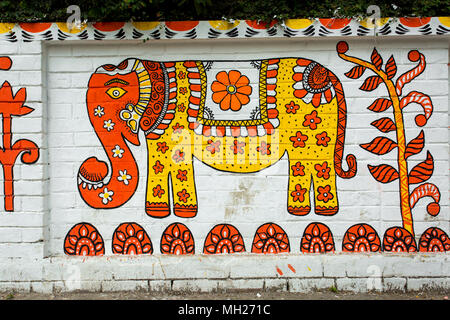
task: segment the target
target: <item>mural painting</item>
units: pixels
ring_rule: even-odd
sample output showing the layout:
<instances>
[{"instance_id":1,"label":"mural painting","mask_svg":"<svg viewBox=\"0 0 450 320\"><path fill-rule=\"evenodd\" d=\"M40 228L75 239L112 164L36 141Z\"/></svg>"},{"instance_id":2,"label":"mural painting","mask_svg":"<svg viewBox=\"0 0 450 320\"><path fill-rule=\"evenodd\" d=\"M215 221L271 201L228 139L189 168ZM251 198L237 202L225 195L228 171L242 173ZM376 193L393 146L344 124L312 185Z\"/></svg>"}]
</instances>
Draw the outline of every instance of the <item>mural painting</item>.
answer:
<instances>
[{"instance_id":1,"label":"mural painting","mask_svg":"<svg viewBox=\"0 0 450 320\"><path fill-rule=\"evenodd\" d=\"M375 74L367 77L360 88L364 91L373 91L381 84L385 85L389 98L377 98L368 108L371 112L380 113L391 110L393 114L393 120L388 117L380 118L370 124L383 133L396 131L397 142L382 136L374 138L370 143L361 144L362 148L377 155L383 155L397 149L397 155L398 169L386 164L376 166L368 165L369 170L374 179L382 183L389 183L399 179L400 206L403 226L390 228L386 230L383 242L384 251L404 251L408 252L417 251L417 247L414 239L414 231L412 209L421 198L430 197L433 201L427 205L427 212L434 217L439 214L440 208L439 204L440 194L438 187L431 183L424 183L432 177L434 169L434 161L431 153L427 150L426 159L408 170L408 157L421 153L425 144L425 136L422 129L417 137L408 142L406 141L403 111L409 104L417 104L421 106L424 114L418 114L415 118L416 125L422 127L426 125L433 112L433 105L430 97L424 93L416 91L404 93L404 86L423 73L426 67L426 61L425 56L415 49L408 53L408 60L418 64L414 67L399 76L394 80L398 67L392 54L383 67L383 59L376 49L373 50L369 61L347 55L349 48L347 42L338 42L337 47L338 56L357 65L347 72L346 76L352 79L359 79L368 69ZM447 251L450 244L447 236L437 238L437 233L433 233L436 241L440 243L439 249L447 245ZM419 184L414 190L410 192L410 185Z\"/></svg>"},{"instance_id":2,"label":"mural painting","mask_svg":"<svg viewBox=\"0 0 450 320\"><path fill-rule=\"evenodd\" d=\"M34 142L27 139L21 139L13 142L12 119L13 116L23 116L33 112L34 109L24 105L26 98L26 88L21 88L14 94L13 90L9 82L5 81L0 89L0 113L2 117L2 147L0 151L0 160L3 170L4 209L9 212L14 211L14 173L13 168L19 155L22 163L27 164L33 164L39 159L39 148ZM9 70L12 65L12 61L8 56L0 57L0 70Z\"/></svg>"},{"instance_id":3,"label":"mural painting","mask_svg":"<svg viewBox=\"0 0 450 320\"><path fill-rule=\"evenodd\" d=\"M286 213L300 219L313 211L317 218L339 214L337 179L353 179L357 173L356 156L344 152L347 117L347 105L342 84L334 73L318 62L303 57L243 61L193 61L159 62L129 58L117 65L105 64L96 69L89 81L86 99L88 115L93 128L103 147L109 163L90 157L81 164L78 175L78 189L81 197L92 209L118 209L133 197L138 185L139 167L128 144L140 145L138 134L141 130L146 138L147 160L146 200L142 207L149 218L163 219L172 213L178 218L194 218L199 211L193 164L194 157L215 170L245 174L260 171L273 165L284 156L289 160ZM386 116L370 124L384 133L396 130L397 142L381 136L360 147L381 156L398 148L398 170L388 165L368 166L369 171L376 180L386 184L399 179L402 226L387 229L382 243L375 229L364 223L356 224L347 230L342 243L342 251L417 251L411 211L419 199L430 196L434 202L427 206L431 216L439 213L439 189L431 183L425 183L433 174L433 159L429 151L426 159L408 172L407 158L422 151L425 142L423 132L407 144L405 139L402 109L412 102L423 106L425 112L416 117L416 124L423 127L432 113L431 99L427 95L414 91L402 96L403 86L421 74L425 68L425 57L416 50L410 52L409 59L419 65L400 76L395 84L392 79L398 71L392 55L384 67L381 55L374 49L370 62L347 55L348 45L341 41L337 47L338 57L358 65L345 74L352 79L359 79L367 69L376 74L366 79L360 90L371 91L384 82L390 99L379 98L368 109L374 112L382 112L392 108L394 112L394 121ZM151 254L153 249L149 235L136 222L119 225L113 236L113 254ZM203 254L246 252L242 235L232 224L222 223L212 228L205 237ZM251 253L288 253L294 248L283 228L275 223L268 223L256 228ZM82 223L70 231L65 240L65 253L105 254L97 231ZM336 247L331 228L319 221L307 225L299 244L300 252L334 252ZM176 223L167 227L161 238L161 254L194 254L195 250L192 233L184 224ZM444 231L434 228L423 235L419 250L448 251L450 242ZM84 251L80 249L80 240L91 243ZM411 192L409 185L423 183Z\"/></svg>"}]
</instances>

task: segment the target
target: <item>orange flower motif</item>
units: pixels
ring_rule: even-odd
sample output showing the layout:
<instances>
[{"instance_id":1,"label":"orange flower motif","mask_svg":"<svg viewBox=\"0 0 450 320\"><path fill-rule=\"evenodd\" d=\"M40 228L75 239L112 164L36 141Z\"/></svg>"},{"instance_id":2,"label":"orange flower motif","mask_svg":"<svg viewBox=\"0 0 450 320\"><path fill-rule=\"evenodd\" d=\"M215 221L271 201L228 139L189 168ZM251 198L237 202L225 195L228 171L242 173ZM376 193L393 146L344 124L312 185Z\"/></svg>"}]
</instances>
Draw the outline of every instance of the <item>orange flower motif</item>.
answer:
<instances>
[{"instance_id":1,"label":"orange flower motif","mask_svg":"<svg viewBox=\"0 0 450 320\"><path fill-rule=\"evenodd\" d=\"M184 128L184 126L179 124L180 123L176 123L176 125L174 126L172 126L174 134L175 133L182 133L182 131Z\"/></svg>"},{"instance_id":2,"label":"orange flower motif","mask_svg":"<svg viewBox=\"0 0 450 320\"><path fill-rule=\"evenodd\" d=\"M263 155L269 155L271 154L270 147L272 145L265 143L267 142L262 141L260 146L259 146L255 149Z\"/></svg>"},{"instance_id":3,"label":"orange flower motif","mask_svg":"<svg viewBox=\"0 0 450 320\"><path fill-rule=\"evenodd\" d=\"M184 112L185 110L185 108L184 103L182 103L177 106L178 107L178 111L180 112Z\"/></svg>"},{"instance_id":4,"label":"orange flower motif","mask_svg":"<svg viewBox=\"0 0 450 320\"><path fill-rule=\"evenodd\" d=\"M176 178L182 182L185 181L187 181L187 170L184 170L178 169L178 175L177 173Z\"/></svg>"},{"instance_id":5,"label":"orange flower motif","mask_svg":"<svg viewBox=\"0 0 450 320\"><path fill-rule=\"evenodd\" d=\"M239 142L236 140L233 141L234 145L229 148L232 150L235 155L239 153L242 154L244 153L244 151L243 147L245 146L245 142Z\"/></svg>"},{"instance_id":6,"label":"orange flower motif","mask_svg":"<svg viewBox=\"0 0 450 320\"><path fill-rule=\"evenodd\" d=\"M157 142L157 152L160 152L164 154L169 148L166 143L167 142Z\"/></svg>"},{"instance_id":7,"label":"orange flower motif","mask_svg":"<svg viewBox=\"0 0 450 320\"><path fill-rule=\"evenodd\" d=\"M212 155L213 154L214 154L220 150L220 146L221 142L219 141L214 141L211 139L210 139L206 142L208 142L208 146L206 146L206 150L210 151Z\"/></svg>"},{"instance_id":8,"label":"orange flower motif","mask_svg":"<svg viewBox=\"0 0 450 320\"><path fill-rule=\"evenodd\" d=\"M164 165L161 164L159 160L157 160L155 164L152 168L154 169L155 174L162 173L164 168Z\"/></svg>"},{"instance_id":9,"label":"orange flower motif","mask_svg":"<svg viewBox=\"0 0 450 320\"><path fill-rule=\"evenodd\" d=\"M186 72L180 71L178 74L178 78L181 79L185 79L186 74L184 73Z\"/></svg>"},{"instance_id":10,"label":"orange flower motif","mask_svg":"<svg viewBox=\"0 0 450 320\"><path fill-rule=\"evenodd\" d=\"M159 197L160 199L165 192L165 190L161 188L162 187L158 184L154 189L153 187L153 196L155 197Z\"/></svg>"},{"instance_id":11,"label":"orange flower motif","mask_svg":"<svg viewBox=\"0 0 450 320\"><path fill-rule=\"evenodd\" d=\"M318 164L315 165L315 169L317 172L317 177L320 178L329 179L330 176L329 173L331 169L332 168L328 167L328 163L325 161L322 165Z\"/></svg>"},{"instance_id":12,"label":"orange flower motif","mask_svg":"<svg viewBox=\"0 0 450 320\"><path fill-rule=\"evenodd\" d=\"M297 164L291 166L292 172L293 172L293 176L303 176L305 175L304 170L305 167L303 165L302 166L300 161L299 161L295 163Z\"/></svg>"},{"instance_id":13,"label":"orange flower motif","mask_svg":"<svg viewBox=\"0 0 450 320\"><path fill-rule=\"evenodd\" d=\"M252 89L249 85L249 78L241 74L241 72L234 70L228 72L224 71L219 72L216 76L216 81L212 82L211 88L213 92L212 99L215 103L219 104L221 109L225 111L230 109L233 111L237 111L241 109L243 105L249 104L250 99L249 97L252 92Z\"/></svg>"},{"instance_id":14,"label":"orange flower motif","mask_svg":"<svg viewBox=\"0 0 450 320\"><path fill-rule=\"evenodd\" d=\"M181 87L179 90L180 94L184 94L183 95L187 93L187 88L185 87Z\"/></svg>"},{"instance_id":15,"label":"orange flower motif","mask_svg":"<svg viewBox=\"0 0 450 320\"><path fill-rule=\"evenodd\" d=\"M184 161L184 152L183 152L180 150L176 150L175 153L172 158L173 158L173 161L174 159L176 163L183 161Z\"/></svg>"},{"instance_id":16,"label":"orange flower motif","mask_svg":"<svg viewBox=\"0 0 450 320\"><path fill-rule=\"evenodd\" d=\"M308 139L308 136L302 134L301 131L297 131L296 134L296 136L292 136L290 137L290 141L292 141L295 148L300 147L305 147L305 141L309 140Z\"/></svg>"},{"instance_id":17,"label":"orange flower motif","mask_svg":"<svg viewBox=\"0 0 450 320\"><path fill-rule=\"evenodd\" d=\"M306 188L302 188L300 184L298 184L295 186L295 190L292 192L291 193L292 198L293 196L293 201L295 202L297 201L302 202L304 201L304 197L306 190Z\"/></svg>"},{"instance_id":18,"label":"orange flower motif","mask_svg":"<svg viewBox=\"0 0 450 320\"><path fill-rule=\"evenodd\" d=\"M187 200L190 196L189 192L188 194L186 190L187 189L183 189L182 191L177 193L178 196L180 201L184 202L185 204L187 201Z\"/></svg>"},{"instance_id":19,"label":"orange flower motif","mask_svg":"<svg viewBox=\"0 0 450 320\"><path fill-rule=\"evenodd\" d=\"M317 199L321 201L325 202L325 203L334 198L333 194L330 191L332 186L328 185L324 187L320 187L320 185L317 190L319 194L318 193Z\"/></svg>"},{"instance_id":20,"label":"orange flower motif","mask_svg":"<svg viewBox=\"0 0 450 320\"><path fill-rule=\"evenodd\" d=\"M295 104L294 101L289 102L291 103L285 105L286 109L286 112L289 113L296 114L296 111L300 108L299 105Z\"/></svg>"},{"instance_id":21,"label":"orange flower motif","mask_svg":"<svg viewBox=\"0 0 450 320\"><path fill-rule=\"evenodd\" d=\"M319 146L321 145L325 147L329 146L328 145L328 141L329 143L331 139L330 136L329 138L326 131L323 132L315 136L317 140L316 144Z\"/></svg>"},{"instance_id":22,"label":"orange flower motif","mask_svg":"<svg viewBox=\"0 0 450 320\"><path fill-rule=\"evenodd\" d=\"M308 127L310 127L311 130L315 130L316 129L318 124L321 123L322 119L317 116L317 112L315 109L311 114L307 115L305 115L305 121L303 122L303 126Z\"/></svg>"}]
</instances>

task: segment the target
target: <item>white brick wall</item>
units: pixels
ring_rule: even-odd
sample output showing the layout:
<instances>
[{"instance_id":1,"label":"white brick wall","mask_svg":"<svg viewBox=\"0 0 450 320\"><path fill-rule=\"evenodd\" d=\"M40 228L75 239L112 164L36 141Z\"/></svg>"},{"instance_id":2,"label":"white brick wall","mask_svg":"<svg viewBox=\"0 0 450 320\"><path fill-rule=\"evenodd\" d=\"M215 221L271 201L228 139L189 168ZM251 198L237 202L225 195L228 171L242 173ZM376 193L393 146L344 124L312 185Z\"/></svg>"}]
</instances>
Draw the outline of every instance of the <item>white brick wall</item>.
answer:
<instances>
[{"instance_id":1,"label":"white brick wall","mask_svg":"<svg viewBox=\"0 0 450 320\"><path fill-rule=\"evenodd\" d=\"M367 223L376 229L381 240L386 229L401 225L398 183L383 185L376 182L368 172L367 164L388 163L396 166L395 152L379 157L359 148L360 144L369 142L380 133L369 124L381 116L367 111L367 107L375 98L386 94L382 87L370 93L359 90L362 81L349 79L343 75L354 66L340 59L335 52L336 40L279 39L217 40L207 41L174 40L144 43L131 41L101 43L72 41L61 43L0 43L0 55L8 55L14 63L10 71L0 71L0 83L7 79L15 91L24 86L27 91L26 105L36 109L33 113L13 120L13 139L29 138L40 146L40 159L33 165L17 163L14 168L15 211L0 213L0 290L13 288L28 291L45 292L78 289L97 291L138 290L185 290L206 291L250 288L254 289L304 292L314 288L325 289L333 286L340 290L367 291L367 281L374 280L367 268L374 265L380 268L381 290L419 290L425 288L449 288L448 254L340 254L343 235L348 228L357 223ZM141 147L131 147L139 166L140 180L136 194L121 209L99 210L88 207L78 194L76 176L81 163L90 156L107 159L89 121L85 104L87 83L91 74L98 66L108 63L116 64L129 57L161 61L266 58L282 56L311 58L331 69L343 83L348 108L345 154L354 154L358 162L358 172L355 178L347 180L337 178L340 213L329 217L313 214L301 217L287 214L286 201L288 164L285 158L270 168L254 174L239 175L215 171L198 161L194 162L199 209L197 216L191 219L181 219L172 215L164 219L152 219L144 213L147 157L143 134L140 133ZM432 153L435 163L434 173L429 182L437 184L441 193L441 213L434 218L426 213L427 200L420 201L413 210L416 242L424 230L432 226L438 227L450 234L449 202L448 83L448 41L437 38L416 37L408 39L362 39L348 41L352 55L368 59L374 46L386 61L392 53L395 57L400 73L413 66L407 58L408 50L419 49L427 58L427 70L406 88L430 94L434 105L434 112L424 129L426 145L423 152L412 158L409 167L425 158L425 149ZM267 222L278 223L290 237L291 255L264 256L251 254L212 257L201 255L206 235L217 223L229 223L235 226L244 238L246 251L250 252L256 228ZM136 222L146 230L152 241L154 253L153 257L112 257L111 240L115 227L124 222ZM105 242L105 257L79 258L64 256L63 240L71 227L78 222L89 222L99 230ZM160 241L163 230L174 221L188 225L195 239L196 257L169 257L160 255ZM337 253L328 255L300 255L300 241L304 230L310 222L324 222L332 231ZM409 106L405 111L405 122L412 124L419 107ZM408 140L417 136L420 129L411 125L405 129ZM0 182L0 196L4 185Z\"/></svg>"}]
</instances>

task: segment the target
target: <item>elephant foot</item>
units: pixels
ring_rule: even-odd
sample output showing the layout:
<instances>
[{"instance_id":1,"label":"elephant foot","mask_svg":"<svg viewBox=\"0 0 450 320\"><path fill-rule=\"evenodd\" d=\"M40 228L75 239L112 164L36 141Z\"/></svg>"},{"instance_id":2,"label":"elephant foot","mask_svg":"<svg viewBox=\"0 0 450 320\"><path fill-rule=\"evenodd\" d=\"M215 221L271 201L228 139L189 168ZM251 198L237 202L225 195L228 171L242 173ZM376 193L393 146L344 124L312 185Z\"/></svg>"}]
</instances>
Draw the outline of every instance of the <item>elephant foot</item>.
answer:
<instances>
[{"instance_id":1,"label":"elephant foot","mask_svg":"<svg viewBox=\"0 0 450 320\"><path fill-rule=\"evenodd\" d=\"M146 209L146 214L152 217L157 218L162 218L166 217L171 214L170 213L170 209L168 204L166 203L154 203L146 202L146 206L145 211Z\"/></svg>"},{"instance_id":2,"label":"elephant foot","mask_svg":"<svg viewBox=\"0 0 450 320\"><path fill-rule=\"evenodd\" d=\"M316 206L315 209L315 213L319 215L333 215L337 213L339 209L338 206L334 207L324 207Z\"/></svg>"},{"instance_id":3,"label":"elephant foot","mask_svg":"<svg viewBox=\"0 0 450 320\"><path fill-rule=\"evenodd\" d=\"M311 211L311 207L309 206L303 206L299 207L295 206L288 206L288 211L289 213L294 215L298 215L303 216L301 215L306 215Z\"/></svg>"},{"instance_id":4,"label":"elephant foot","mask_svg":"<svg viewBox=\"0 0 450 320\"><path fill-rule=\"evenodd\" d=\"M198 210L197 205L189 205L175 204L174 207L174 214L179 217L186 218L191 218L196 216Z\"/></svg>"}]
</instances>

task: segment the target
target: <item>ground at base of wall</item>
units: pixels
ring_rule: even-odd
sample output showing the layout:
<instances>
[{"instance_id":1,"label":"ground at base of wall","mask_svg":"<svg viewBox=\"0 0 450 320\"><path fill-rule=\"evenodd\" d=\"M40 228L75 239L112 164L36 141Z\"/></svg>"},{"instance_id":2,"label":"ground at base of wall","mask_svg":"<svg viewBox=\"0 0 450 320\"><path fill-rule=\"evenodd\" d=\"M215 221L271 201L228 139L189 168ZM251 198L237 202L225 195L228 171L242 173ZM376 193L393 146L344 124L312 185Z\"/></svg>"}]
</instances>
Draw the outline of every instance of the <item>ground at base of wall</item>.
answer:
<instances>
[{"instance_id":1,"label":"ground at base of wall","mask_svg":"<svg viewBox=\"0 0 450 320\"><path fill-rule=\"evenodd\" d=\"M138 292L121 292L103 293L81 292L50 294L4 292L0 293L0 300L448 300L450 292L443 290L424 291L420 292L398 293L393 292L385 293L376 292L366 293L361 293L339 292L331 289L306 293L270 292L245 291L216 293L160 293Z\"/></svg>"}]
</instances>

